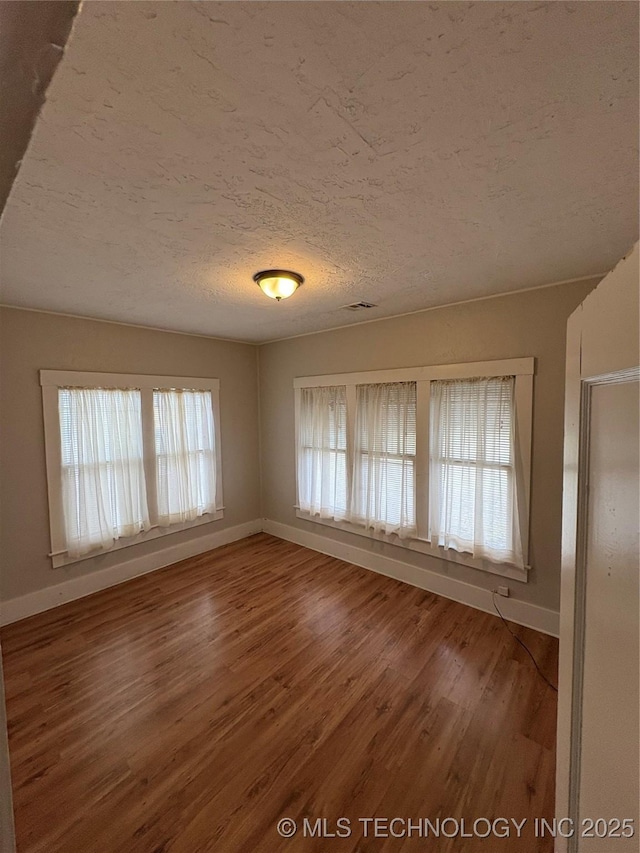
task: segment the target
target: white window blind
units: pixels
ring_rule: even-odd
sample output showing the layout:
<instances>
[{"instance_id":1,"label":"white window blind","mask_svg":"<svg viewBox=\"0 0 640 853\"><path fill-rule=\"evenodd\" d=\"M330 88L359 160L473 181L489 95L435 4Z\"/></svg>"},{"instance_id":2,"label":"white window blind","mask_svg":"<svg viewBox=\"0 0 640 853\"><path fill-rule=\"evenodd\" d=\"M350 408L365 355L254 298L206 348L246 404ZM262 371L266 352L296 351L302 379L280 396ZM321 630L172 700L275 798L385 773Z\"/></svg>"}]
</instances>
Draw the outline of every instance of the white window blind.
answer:
<instances>
[{"instance_id":1,"label":"white window blind","mask_svg":"<svg viewBox=\"0 0 640 853\"><path fill-rule=\"evenodd\" d=\"M353 484L351 503L351 519L373 530L396 534L401 538L416 536L415 486L416 424L416 382L399 382L376 384L358 385L356 389L356 415Z\"/></svg>"},{"instance_id":2,"label":"white window blind","mask_svg":"<svg viewBox=\"0 0 640 853\"><path fill-rule=\"evenodd\" d=\"M297 465L298 497L299 506L302 510L320 518L340 520L346 518L347 506L347 411L345 386L305 388L301 389L298 429Z\"/></svg>"},{"instance_id":3,"label":"white window blind","mask_svg":"<svg viewBox=\"0 0 640 853\"><path fill-rule=\"evenodd\" d=\"M192 521L203 514L216 512L216 453L211 391L170 389L153 391L153 395L158 523L163 526L181 522Z\"/></svg>"},{"instance_id":4,"label":"white window blind","mask_svg":"<svg viewBox=\"0 0 640 853\"><path fill-rule=\"evenodd\" d=\"M66 547L71 558L81 556L93 550L110 548L120 537L132 536L150 527L144 479L140 390L61 388L57 391L61 445L61 484Z\"/></svg>"},{"instance_id":5,"label":"white window blind","mask_svg":"<svg viewBox=\"0 0 640 853\"><path fill-rule=\"evenodd\" d=\"M523 567L523 551L520 533L515 412L515 377L508 376L462 380L439 380L431 382L431 433L430 522L432 543L493 561L510 563L519 567Z\"/></svg>"},{"instance_id":6,"label":"white window blind","mask_svg":"<svg viewBox=\"0 0 640 853\"><path fill-rule=\"evenodd\" d=\"M527 583L529 568L529 491L531 476L531 437L535 360L527 357L484 362L432 365L295 378L298 493L296 516L420 553ZM302 441L305 430L309 431L313 409L327 392L339 395L343 438L339 444L308 437ZM335 498L335 482L341 483L340 498Z\"/></svg>"}]
</instances>

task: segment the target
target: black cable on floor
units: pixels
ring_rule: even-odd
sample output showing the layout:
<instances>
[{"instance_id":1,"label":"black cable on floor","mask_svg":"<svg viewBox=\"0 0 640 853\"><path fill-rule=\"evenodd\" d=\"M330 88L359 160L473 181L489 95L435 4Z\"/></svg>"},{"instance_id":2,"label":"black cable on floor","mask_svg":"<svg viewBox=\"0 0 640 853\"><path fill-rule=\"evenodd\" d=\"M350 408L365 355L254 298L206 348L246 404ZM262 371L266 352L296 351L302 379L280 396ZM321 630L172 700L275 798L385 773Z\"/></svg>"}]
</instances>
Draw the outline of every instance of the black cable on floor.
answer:
<instances>
[{"instance_id":1,"label":"black cable on floor","mask_svg":"<svg viewBox=\"0 0 640 853\"><path fill-rule=\"evenodd\" d=\"M496 593L493 589L492 594L494 607L500 618L511 635L522 647L527 653L531 659L539 675L549 687L557 693L558 693L558 689L544 674L540 668L533 654L521 638L517 634L512 631L497 605L496 600Z\"/></svg>"}]
</instances>

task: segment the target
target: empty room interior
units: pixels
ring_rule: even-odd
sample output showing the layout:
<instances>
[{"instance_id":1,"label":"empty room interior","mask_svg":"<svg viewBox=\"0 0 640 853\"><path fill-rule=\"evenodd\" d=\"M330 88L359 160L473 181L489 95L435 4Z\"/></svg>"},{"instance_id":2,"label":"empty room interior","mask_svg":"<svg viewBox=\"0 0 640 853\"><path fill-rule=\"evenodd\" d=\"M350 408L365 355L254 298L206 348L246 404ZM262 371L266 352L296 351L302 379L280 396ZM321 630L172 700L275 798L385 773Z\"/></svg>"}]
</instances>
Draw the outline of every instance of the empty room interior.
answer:
<instances>
[{"instance_id":1,"label":"empty room interior","mask_svg":"<svg viewBox=\"0 0 640 853\"><path fill-rule=\"evenodd\" d=\"M638 246L639 6L637 2L150 2L14 0L0 4L0 274L0 850L14 853L638 853L639 849L639 250Z\"/></svg>"}]
</instances>

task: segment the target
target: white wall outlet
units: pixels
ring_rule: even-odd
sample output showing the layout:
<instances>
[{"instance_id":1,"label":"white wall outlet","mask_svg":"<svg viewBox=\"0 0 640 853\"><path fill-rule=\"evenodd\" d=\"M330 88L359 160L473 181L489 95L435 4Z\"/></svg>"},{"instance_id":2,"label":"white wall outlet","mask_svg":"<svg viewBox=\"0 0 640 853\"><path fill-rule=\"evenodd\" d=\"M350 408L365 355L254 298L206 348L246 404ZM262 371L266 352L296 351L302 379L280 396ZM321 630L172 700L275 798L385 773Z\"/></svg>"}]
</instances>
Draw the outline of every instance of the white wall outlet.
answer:
<instances>
[{"instance_id":1,"label":"white wall outlet","mask_svg":"<svg viewBox=\"0 0 640 853\"><path fill-rule=\"evenodd\" d=\"M497 589L497 593L501 596L505 597L509 597L510 593L509 587L507 586L499 586Z\"/></svg>"}]
</instances>

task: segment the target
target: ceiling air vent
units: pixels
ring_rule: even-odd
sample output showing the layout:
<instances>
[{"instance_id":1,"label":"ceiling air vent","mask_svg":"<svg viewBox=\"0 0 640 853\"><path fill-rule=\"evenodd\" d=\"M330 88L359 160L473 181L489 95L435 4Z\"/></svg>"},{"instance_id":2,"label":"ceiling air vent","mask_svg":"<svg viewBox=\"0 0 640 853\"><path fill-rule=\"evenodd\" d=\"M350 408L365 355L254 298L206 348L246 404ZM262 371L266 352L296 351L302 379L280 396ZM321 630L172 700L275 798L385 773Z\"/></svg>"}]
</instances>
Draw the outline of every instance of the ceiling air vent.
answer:
<instances>
[{"instance_id":1,"label":"ceiling air vent","mask_svg":"<svg viewBox=\"0 0 640 853\"><path fill-rule=\"evenodd\" d=\"M356 311L378 307L374 304L366 301L359 301L342 307L345 309L352 311Z\"/></svg>"}]
</instances>

